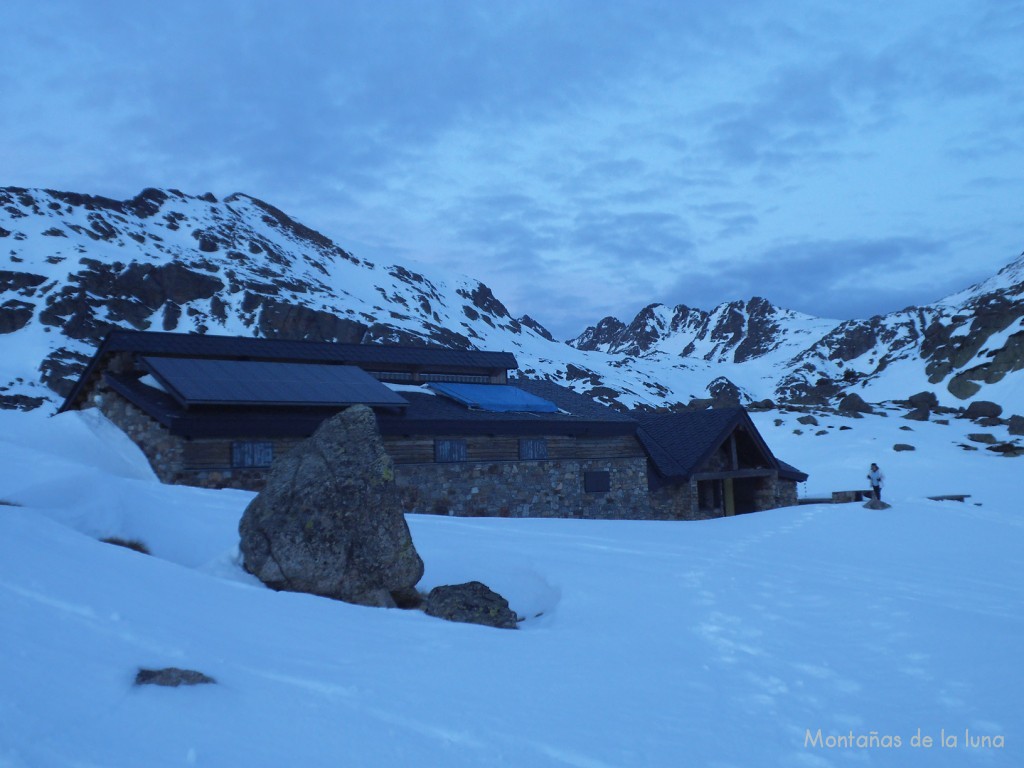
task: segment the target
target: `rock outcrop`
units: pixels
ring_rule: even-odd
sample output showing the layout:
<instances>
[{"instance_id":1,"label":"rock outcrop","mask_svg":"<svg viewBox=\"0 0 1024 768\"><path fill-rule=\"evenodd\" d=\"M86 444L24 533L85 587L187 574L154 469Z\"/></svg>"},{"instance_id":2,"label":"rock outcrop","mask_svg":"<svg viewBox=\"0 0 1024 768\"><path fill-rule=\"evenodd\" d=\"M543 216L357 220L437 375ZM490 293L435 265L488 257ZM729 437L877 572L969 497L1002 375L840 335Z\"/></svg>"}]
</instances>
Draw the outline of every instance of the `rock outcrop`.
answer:
<instances>
[{"instance_id":1,"label":"rock outcrop","mask_svg":"<svg viewBox=\"0 0 1024 768\"><path fill-rule=\"evenodd\" d=\"M240 522L241 548L245 568L273 589L311 593L362 605L394 607L399 602L405 603L423 573L423 563L415 549L395 489L392 461L385 451L373 412L365 406L354 406L324 422L314 435L274 461L265 488L247 507Z\"/></svg>"}]
</instances>

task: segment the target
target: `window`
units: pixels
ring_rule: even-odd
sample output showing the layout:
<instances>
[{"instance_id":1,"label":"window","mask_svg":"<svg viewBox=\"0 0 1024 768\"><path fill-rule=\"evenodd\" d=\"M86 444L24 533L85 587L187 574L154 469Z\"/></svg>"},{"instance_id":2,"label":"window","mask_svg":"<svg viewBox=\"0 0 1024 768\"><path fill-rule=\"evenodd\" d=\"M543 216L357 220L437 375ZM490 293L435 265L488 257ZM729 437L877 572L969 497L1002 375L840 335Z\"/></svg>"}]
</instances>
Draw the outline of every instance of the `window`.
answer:
<instances>
[{"instance_id":1,"label":"window","mask_svg":"<svg viewBox=\"0 0 1024 768\"><path fill-rule=\"evenodd\" d=\"M434 445L436 462L463 462L467 460L467 445L465 439L436 439Z\"/></svg>"},{"instance_id":2,"label":"window","mask_svg":"<svg viewBox=\"0 0 1024 768\"><path fill-rule=\"evenodd\" d=\"M519 456L520 460L544 460L548 458L546 438L521 438L519 441Z\"/></svg>"},{"instance_id":3,"label":"window","mask_svg":"<svg viewBox=\"0 0 1024 768\"><path fill-rule=\"evenodd\" d=\"M587 493L604 493L610 491L610 471L586 471L584 474L584 491Z\"/></svg>"},{"instance_id":4,"label":"window","mask_svg":"<svg viewBox=\"0 0 1024 768\"><path fill-rule=\"evenodd\" d=\"M431 373L423 373L420 377L422 381L431 382L470 383L489 384L491 380L489 376L485 375L457 374Z\"/></svg>"},{"instance_id":5,"label":"window","mask_svg":"<svg viewBox=\"0 0 1024 768\"><path fill-rule=\"evenodd\" d=\"M272 442L237 441L232 443L232 468L247 468L270 467L274 457L274 447Z\"/></svg>"},{"instance_id":6,"label":"window","mask_svg":"<svg viewBox=\"0 0 1024 768\"><path fill-rule=\"evenodd\" d=\"M413 379L413 374L409 372L393 371L368 371L369 374L378 380L396 383L411 382Z\"/></svg>"}]
</instances>

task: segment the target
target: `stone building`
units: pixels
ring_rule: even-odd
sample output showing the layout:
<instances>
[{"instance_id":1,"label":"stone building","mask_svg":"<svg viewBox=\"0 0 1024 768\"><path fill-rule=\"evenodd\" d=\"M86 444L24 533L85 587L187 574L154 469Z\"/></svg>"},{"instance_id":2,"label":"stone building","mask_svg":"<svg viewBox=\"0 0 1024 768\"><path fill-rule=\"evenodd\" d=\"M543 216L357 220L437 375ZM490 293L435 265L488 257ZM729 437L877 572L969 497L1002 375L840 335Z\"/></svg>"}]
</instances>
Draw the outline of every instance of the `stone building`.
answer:
<instances>
[{"instance_id":1,"label":"stone building","mask_svg":"<svg viewBox=\"0 0 1024 768\"><path fill-rule=\"evenodd\" d=\"M643 413L636 416L639 423L637 434L650 459L649 481L650 503L655 516L666 518L701 519L733 515L797 504L797 483L808 479L806 474L774 457L745 410L741 406L716 409L675 413Z\"/></svg>"},{"instance_id":2,"label":"stone building","mask_svg":"<svg viewBox=\"0 0 1024 768\"><path fill-rule=\"evenodd\" d=\"M406 510L447 515L689 519L769 508L796 502L796 480L807 477L773 458L742 409L729 409L730 417L705 430L709 417L697 415L687 426L680 417L694 414L624 415L553 382L508 377L518 364L510 353L423 347L341 344L113 330L102 343L60 410L98 407L140 446L162 482L259 490L272 460L309 436L326 417L357 402L372 407L394 468ZM676 426L708 433L707 444L694 465L691 439L667 437Z\"/></svg>"}]
</instances>

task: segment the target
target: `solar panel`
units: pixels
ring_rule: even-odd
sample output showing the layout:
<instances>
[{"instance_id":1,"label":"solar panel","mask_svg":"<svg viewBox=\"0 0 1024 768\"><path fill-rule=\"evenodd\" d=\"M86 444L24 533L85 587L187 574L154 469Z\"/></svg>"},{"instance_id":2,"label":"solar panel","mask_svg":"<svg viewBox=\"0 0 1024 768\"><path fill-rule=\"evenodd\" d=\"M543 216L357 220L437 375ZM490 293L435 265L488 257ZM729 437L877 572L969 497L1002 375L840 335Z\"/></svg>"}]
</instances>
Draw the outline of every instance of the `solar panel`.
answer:
<instances>
[{"instance_id":1,"label":"solar panel","mask_svg":"<svg viewBox=\"0 0 1024 768\"><path fill-rule=\"evenodd\" d=\"M429 388L468 407L491 412L513 412L558 413L558 407L550 401L510 385L454 383L430 383Z\"/></svg>"},{"instance_id":2,"label":"solar panel","mask_svg":"<svg viewBox=\"0 0 1024 768\"><path fill-rule=\"evenodd\" d=\"M408 402L358 367L340 365L184 358L143 357L142 361L173 397L184 405L224 405L339 406L359 403L374 406L405 406Z\"/></svg>"}]
</instances>

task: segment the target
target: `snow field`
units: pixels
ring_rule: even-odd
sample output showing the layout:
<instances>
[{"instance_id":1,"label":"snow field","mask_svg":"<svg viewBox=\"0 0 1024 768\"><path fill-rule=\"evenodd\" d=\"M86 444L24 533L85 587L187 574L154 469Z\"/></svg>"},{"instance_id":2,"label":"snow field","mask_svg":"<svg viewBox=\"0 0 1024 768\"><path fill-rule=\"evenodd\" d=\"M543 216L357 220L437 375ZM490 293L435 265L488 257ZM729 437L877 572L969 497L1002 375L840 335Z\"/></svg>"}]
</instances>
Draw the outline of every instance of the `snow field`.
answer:
<instances>
[{"instance_id":1,"label":"snow field","mask_svg":"<svg viewBox=\"0 0 1024 768\"><path fill-rule=\"evenodd\" d=\"M1024 717L1019 639L1024 633L1024 525L1019 516L1020 464L985 451L965 452L955 442L978 427L962 421L945 426L878 417L821 420L826 436L795 423L796 414L754 414L775 453L811 473L812 488L857 487L870 461L878 460L888 475L893 509L872 512L859 505L811 505L698 523L408 517L415 543L427 566L421 588L478 578L502 593L525 619L517 632L446 623L417 612L375 609L264 589L237 565L237 520L251 494L162 486L129 440L95 414L0 414L0 615L4 616L0 682L0 766L32 766L669 766L1020 765ZM217 685L172 689L132 686L138 667L195 668L217 678ZM959 747L910 747L915 731L959 734ZM901 747L842 747L839 738L868 736L901 738ZM142 539L154 553L151 558L95 539L110 535ZM924 496L942 480L942 491L972 493L969 503L927 501ZM1003 747L964 747L964 730L1002 739ZM892 453L894 438L917 445L913 453ZM807 744L818 728L833 746Z\"/></svg>"}]
</instances>

